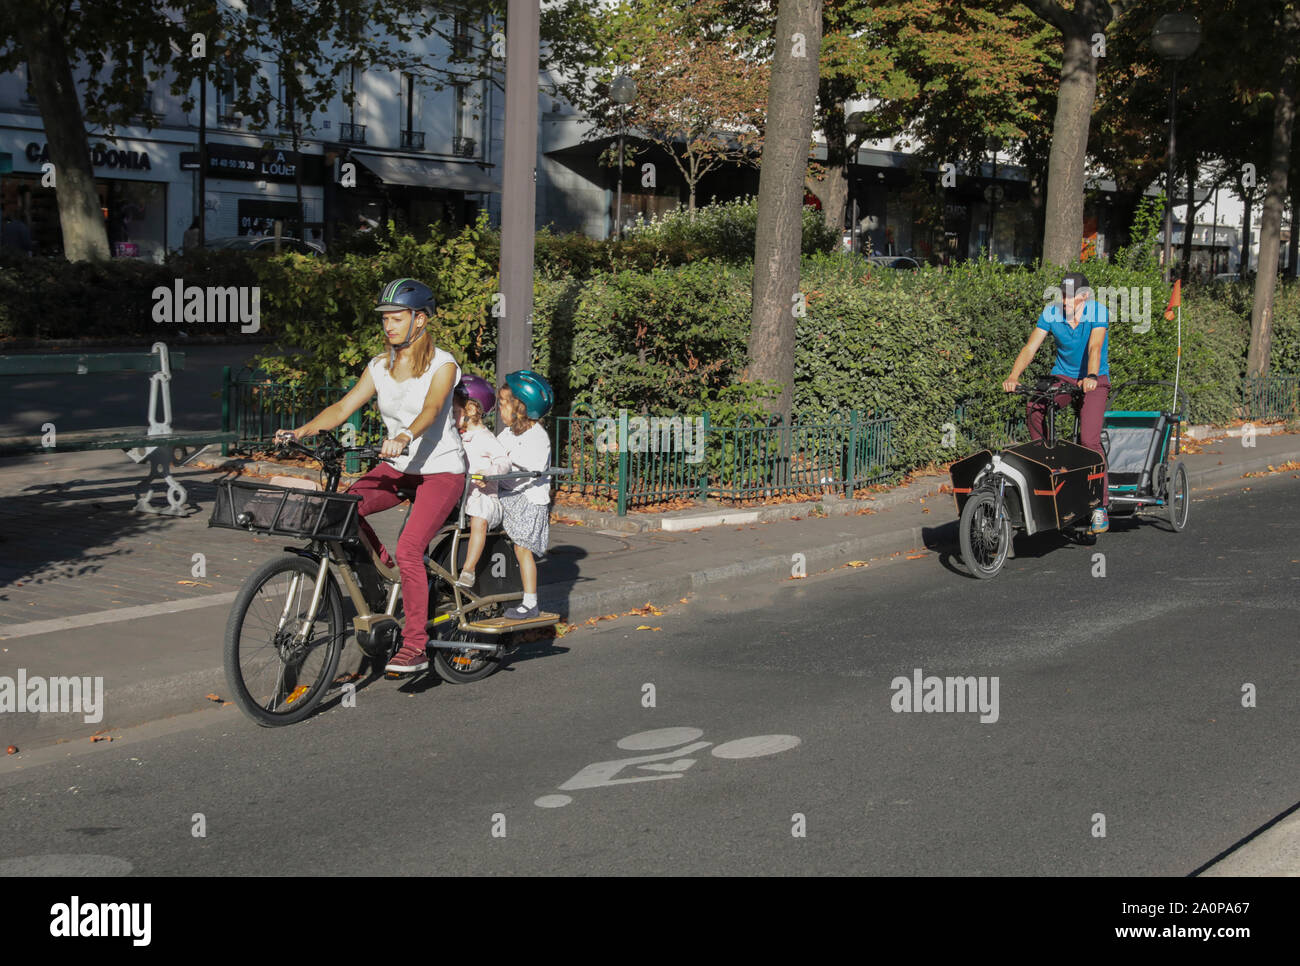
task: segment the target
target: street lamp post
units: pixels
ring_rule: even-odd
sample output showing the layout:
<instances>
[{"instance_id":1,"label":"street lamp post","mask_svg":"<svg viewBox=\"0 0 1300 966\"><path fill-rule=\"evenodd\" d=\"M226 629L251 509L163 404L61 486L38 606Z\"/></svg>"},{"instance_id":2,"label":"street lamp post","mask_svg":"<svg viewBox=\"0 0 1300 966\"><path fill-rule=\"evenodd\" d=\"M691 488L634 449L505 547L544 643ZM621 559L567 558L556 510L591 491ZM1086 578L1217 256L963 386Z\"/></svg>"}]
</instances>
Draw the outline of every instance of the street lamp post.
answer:
<instances>
[{"instance_id":1,"label":"street lamp post","mask_svg":"<svg viewBox=\"0 0 1300 966\"><path fill-rule=\"evenodd\" d=\"M508 0L506 48L505 108L501 209L501 247L499 277L504 310L499 321L496 377L499 383L507 374L531 365L537 180L538 120L539 3L535 0Z\"/></svg>"},{"instance_id":2,"label":"street lamp post","mask_svg":"<svg viewBox=\"0 0 1300 966\"><path fill-rule=\"evenodd\" d=\"M1172 265L1173 189L1175 166L1175 126L1178 62L1186 59L1199 47L1200 29L1197 19L1189 14L1174 13L1161 16L1153 28L1151 38L1153 47L1160 56L1171 63L1168 152L1168 163L1166 177L1166 206L1164 222L1164 279L1167 284L1172 277ZM1190 222L1184 230L1191 231Z\"/></svg>"},{"instance_id":3,"label":"street lamp post","mask_svg":"<svg viewBox=\"0 0 1300 966\"><path fill-rule=\"evenodd\" d=\"M624 172L624 138L626 126L626 107L636 96L636 83L632 78L624 74L620 74L612 81L610 91L611 99L621 107L618 147L618 162L616 194L615 238L621 240L621 210L622 184Z\"/></svg>"},{"instance_id":4,"label":"street lamp post","mask_svg":"<svg viewBox=\"0 0 1300 966\"><path fill-rule=\"evenodd\" d=\"M867 130L866 113L862 111L856 111L846 119L846 131L851 137L849 148L850 164L856 164L858 151L861 139ZM859 214L858 200L854 182L850 180L850 201L851 209L850 246L852 251L856 252L858 248Z\"/></svg>"},{"instance_id":5,"label":"street lamp post","mask_svg":"<svg viewBox=\"0 0 1300 966\"><path fill-rule=\"evenodd\" d=\"M1003 194L1003 189L997 183L997 156L1002 146L1001 138L991 137L986 140L986 145L992 155L992 183L985 189L985 196L989 207L987 232L988 242L988 256L990 261L996 261L994 250L994 234L997 205Z\"/></svg>"}]
</instances>

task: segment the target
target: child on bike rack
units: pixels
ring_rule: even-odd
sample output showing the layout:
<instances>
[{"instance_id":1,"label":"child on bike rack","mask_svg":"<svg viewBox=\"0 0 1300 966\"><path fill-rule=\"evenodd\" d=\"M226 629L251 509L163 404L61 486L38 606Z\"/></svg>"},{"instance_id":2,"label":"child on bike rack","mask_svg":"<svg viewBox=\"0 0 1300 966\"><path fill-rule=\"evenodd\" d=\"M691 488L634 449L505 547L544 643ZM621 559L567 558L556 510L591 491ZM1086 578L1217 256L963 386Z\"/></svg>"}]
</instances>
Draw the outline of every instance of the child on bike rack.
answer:
<instances>
[{"instance_id":1,"label":"child on bike rack","mask_svg":"<svg viewBox=\"0 0 1300 966\"><path fill-rule=\"evenodd\" d=\"M494 409L496 401L491 384L479 376L465 375L457 388L455 411L456 421L467 457L470 475L490 475L508 473L511 469L511 461L504 447L483 423L483 416ZM498 484L494 481L473 480L465 504L465 513L469 520L470 538L462 570L456 582L461 588L472 589L475 583L477 566L486 541L488 529L502 524L502 506L498 496Z\"/></svg>"},{"instance_id":2,"label":"child on bike rack","mask_svg":"<svg viewBox=\"0 0 1300 966\"><path fill-rule=\"evenodd\" d=\"M508 609L504 616L515 621L538 617L536 556L545 556L549 537L549 476L541 476L534 479L502 482L500 492L504 529L514 544L522 578L523 598L520 606ZM513 471L545 471L550 467L551 449L549 438L539 421L552 408L553 394L547 379L532 370L521 370L508 375L497 396L498 412L505 427L497 436L509 456Z\"/></svg>"}]
</instances>

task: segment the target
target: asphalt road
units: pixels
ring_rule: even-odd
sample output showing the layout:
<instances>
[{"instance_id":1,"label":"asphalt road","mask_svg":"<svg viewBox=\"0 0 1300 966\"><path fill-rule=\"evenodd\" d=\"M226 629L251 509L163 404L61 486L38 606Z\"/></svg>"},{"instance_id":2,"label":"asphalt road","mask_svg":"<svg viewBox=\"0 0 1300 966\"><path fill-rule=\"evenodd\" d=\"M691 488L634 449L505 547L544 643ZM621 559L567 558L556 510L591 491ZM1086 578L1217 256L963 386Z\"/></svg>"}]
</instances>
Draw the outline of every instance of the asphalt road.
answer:
<instances>
[{"instance_id":1,"label":"asphalt road","mask_svg":"<svg viewBox=\"0 0 1300 966\"><path fill-rule=\"evenodd\" d=\"M335 704L302 725L264 731L230 707L132 729L111 743L78 743L45 749L21 770L0 769L0 874L38 870L195 874L668 873L1058 875L1185 875L1300 800L1300 674L1296 654L1300 582L1299 482L1286 475L1195 500L1184 534L1150 523L1105 535L1093 549L1032 540L994 581L971 580L938 555L701 595L655 616L600 623L520 654L508 670L476 685L364 681L351 708ZM973 676L998 685L995 722L971 711L900 713L891 681L923 675ZM1247 684L1255 689L1255 707L1242 707Z\"/></svg>"}]
</instances>

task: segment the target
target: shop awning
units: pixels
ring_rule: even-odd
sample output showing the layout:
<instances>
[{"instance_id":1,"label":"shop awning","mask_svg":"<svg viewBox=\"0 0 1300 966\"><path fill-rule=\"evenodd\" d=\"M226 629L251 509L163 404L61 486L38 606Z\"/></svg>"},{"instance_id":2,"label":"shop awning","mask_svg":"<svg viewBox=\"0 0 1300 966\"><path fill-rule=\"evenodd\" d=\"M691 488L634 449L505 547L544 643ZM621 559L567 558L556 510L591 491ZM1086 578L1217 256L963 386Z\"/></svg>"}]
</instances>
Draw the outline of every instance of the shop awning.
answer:
<instances>
[{"instance_id":1,"label":"shop awning","mask_svg":"<svg viewBox=\"0 0 1300 966\"><path fill-rule=\"evenodd\" d=\"M493 193L501 191L500 184L476 165L449 163L431 160L374 154L353 150L350 156L361 163L382 181L388 184L454 190L475 193Z\"/></svg>"}]
</instances>

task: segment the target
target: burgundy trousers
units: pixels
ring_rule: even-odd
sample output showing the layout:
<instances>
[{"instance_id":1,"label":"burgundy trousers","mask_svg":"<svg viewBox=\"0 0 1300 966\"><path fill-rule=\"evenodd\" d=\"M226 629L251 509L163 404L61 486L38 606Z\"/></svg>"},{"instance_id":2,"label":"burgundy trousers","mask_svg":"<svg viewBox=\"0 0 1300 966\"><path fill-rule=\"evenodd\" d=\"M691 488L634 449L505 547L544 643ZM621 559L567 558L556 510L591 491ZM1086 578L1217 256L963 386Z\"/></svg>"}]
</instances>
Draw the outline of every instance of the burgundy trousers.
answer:
<instances>
[{"instance_id":1,"label":"burgundy trousers","mask_svg":"<svg viewBox=\"0 0 1300 966\"><path fill-rule=\"evenodd\" d=\"M388 464L380 463L352 485L347 492L363 496L358 508L360 528L375 547L380 548L387 564L391 562L383 545L364 517L394 507L404 499L396 494L399 488L416 490L416 497L408 519L400 535L395 556L400 575L404 616L403 642L422 652L429 641L425 626L428 619L428 579L423 557L432 539L462 497L465 480L464 473L408 474L399 472Z\"/></svg>"}]
</instances>

